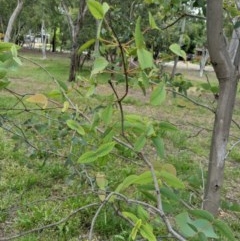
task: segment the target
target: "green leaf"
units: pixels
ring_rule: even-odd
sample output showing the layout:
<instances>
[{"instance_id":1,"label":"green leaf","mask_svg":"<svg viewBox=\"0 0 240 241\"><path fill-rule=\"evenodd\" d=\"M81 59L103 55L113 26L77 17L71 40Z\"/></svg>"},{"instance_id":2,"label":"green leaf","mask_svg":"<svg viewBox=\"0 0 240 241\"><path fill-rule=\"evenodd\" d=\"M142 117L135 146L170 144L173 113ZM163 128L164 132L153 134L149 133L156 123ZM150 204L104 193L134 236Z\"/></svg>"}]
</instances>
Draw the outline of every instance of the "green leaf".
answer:
<instances>
[{"instance_id":1,"label":"green leaf","mask_svg":"<svg viewBox=\"0 0 240 241\"><path fill-rule=\"evenodd\" d=\"M5 69L0 69L0 79L2 79L6 76L7 72Z\"/></svg>"},{"instance_id":2,"label":"green leaf","mask_svg":"<svg viewBox=\"0 0 240 241\"><path fill-rule=\"evenodd\" d=\"M182 50L179 44L173 43L175 44L170 45L169 49L176 55L183 58L185 61L186 59L186 55L185 51Z\"/></svg>"},{"instance_id":3,"label":"green leaf","mask_svg":"<svg viewBox=\"0 0 240 241\"><path fill-rule=\"evenodd\" d=\"M149 220L150 216L148 212L148 211L145 210L142 206L138 205L137 208L137 214L139 218L145 222L147 222Z\"/></svg>"},{"instance_id":4,"label":"green leaf","mask_svg":"<svg viewBox=\"0 0 240 241\"><path fill-rule=\"evenodd\" d=\"M66 121L67 124L70 129L77 131L77 133L83 136L85 135L85 132L82 126L77 122L71 119L70 119Z\"/></svg>"},{"instance_id":5,"label":"green leaf","mask_svg":"<svg viewBox=\"0 0 240 241\"><path fill-rule=\"evenodd\" d=\"M102 5L104 15L107 13L110 8L110 7L105 1Z\"/></svg>"},{"instance_id":6,"label":"green leaf","mask_svg":"<svg viewBox=\"0 0 240 241\"><path fill-rule=\"evenodd\" d=\"M140 228L140 233L142 236L143 237L149 241L157 241L157 240L154 234L153 233L153 229L151 225L147 223L143 225Z\"/></svg>"},{"instance_id":7,"label":"green leaf","mask_svg":"<svg viewBox=\"0 0 240 241\"><path fill-rule=\"evenodd\" d=\"M214 216L212 214L205 210L199 209L192 209L194 210L189 210L189 213L195 217L198 218L200 218L208 220L210 222L212 222L214 220Z\"/></svg>"},{"instance_id":8,"label":"green leaf","mask_svg":"<svg viewBox=\"0 0 240 241\"><path fill-rule=\"evenodd\" d=\"M162 195L162 196L166 197L171 200L174 201L179 201L180 199L180 197L175 194L172 190L172 189L166 187L162 187L160 190L160 191Z\"/></svg>"},{"instance_id":9,"label":"green leaf","mask_svg":"<svg viewBox=\"0 0 240 241\"><path fill-rule=\"evenodd\" d=\"M3 79L1 80L0 81L0 90L6 87L10 84L10 81Z\"/></svg>"},{"instance_id":10,"label":"green leaf","mask_svg":"<svg viewBox=\"0 0 240 241\"><path fill-rule=\"evenodd\" d=\"M146 136L149 137L155 136L156 134L154 127L152 122L148 122L147 125L146 132Z\"/></svg>"},{"instance_id":11,"label":"green leaf","mask_svg":"<svg viewBox=\"0 0 240 241\"><path fill-rule=\"evenodd\" d=\"M104 69L108 66L109 62L103 57L100 56L96 58L93 65L93 69L91 73L91 75L93 75L103 72Z\"/></svg>"},{"instance_id":12,"label":"green leaf","mask_svg":"<svg viewBox=\"0 0 240 241\"><path fill-rule=\"evenodd\" d=\"M11 49L13 45L12 43L2 42L0 42L0 53L3 52L7 51L11 51Z\"/></svg>"},{"instance_id":13,"label":"green leaf","mask_svg":"<svg viewBox=\"0 0 240 241\"><path fill-rule=\"evenodd\" d=\"M215 220L213 223L213 225L222 235L223 236L227 238L228 240L229 241L236 241L236 240L232 231L228 225L224 222L220 220Z\"/></svg>"},{"instance_id":14,"label":"green leaf","mask_svg":"<svg viewBox=\"0 0 240 241\"><path fill-rule=\"evenodd\" d=\"M145 134L142 134L137 140L134 144L134 150L138 152L141 151L145 144L147 140L145 136Z\"/></svg>"},{"instance_id":15,"label":"green leaf","mask_svg":"<svg viewBox=\"0 0 240 241\"><path fill-rule=\"evenodd\" d=\"M134 183L134 181L139 177L136 175L131 175L127 177L123 180L123 182L119 184L115 191L115 192L119 193L119 192L124 190L128 188L128 187Z\"/></svg>"},{"instance_id":16,"label":"green leaf","mask_svg":"<svg viewBox=\"0 0 240 241\"><path fill-rule=\"evenodd\" d=\"M67 87L66 83L62 82L64 81L58 80L57 81L59 85L64 91L68 91L68 87Z\"/></svg>"},{"instance_id":17,"label":"green leaf","mask_svg":"<svg viewBox=\"0 0 240 241\"><path fill-rule=\"evenodd\" d=\"M126 120L128 120L130 122L135 123L133 122L138 122L143 123L143 119L142 116L133 114L129 114L125 116Z\"/></svg>"},{"instance_id":18,"label":"green leaf","mask_svg":"<svg viewBox=\"0 0 240 241\"><path fill-rule=\"evenodd\" d=\"M172 174L168 172L164 171L160 171L160 175L163 180L170 186L174 188L184 189L185 187L184 183L178 178Z\"/></svg>"},{"instance_id":19,"label":"green leaf","mask_svg":"<svg viewBox=\"0 0 240 241\"><path fill-rule=\"evenodd\" d=\"M193 237L197 234L196 231L193 230L189 225L189 223L192 223L192 221L189 216L187 212L183 212L183 213L178 214L175 218L177 226L178 226L180 231L184 236L189 237Z\"/></svg>"},{"instance_id":20,"label":"green leaf","mask_svg":"<svg viewBox=\"0 0 240 241\"><path fill-rule=\"evenodd\" d=\"M141 17L138 17L136 24L135 31L135 41L137 49L141 49L145 47L144 39L143 35L141 31L141 25L140 27L141 21Z\"/></svg>"},{"instance_id":21,"label":"green leaf","mask_svg":"<svg viewBox=\"0 0 240 241\"><path fill-rule=\"evenodd\" d=\"M149 22L151 29L159 29L156 24L156 23L150 11L149 13Z\"/></svg>"},{"instance_id":22,"label":"green leaf","mask_svg":"<svg viewBox=\"0 0 240 241\"><path fill-rule=\"evenodd\" d=\"M111 122L113 113L113 109L112 105L109 105L102 111L101 116L101 117L105 125L107 125Z\"/></svg>"},{"instance_id":23,"label":"green leaf","mask_svg":"<svg viewBox=\"0 0 240 241\"><path fill-rule=\"evenodd\" d=\"M147 50L143 48L139 48L138 50L137 48L137 53L138 59L141 69L153 68L152 67L154 66L153 57L152 53Z\"/></svg>"},{"instance_id":24,"label":"green leaf","mask_svg":"<svg viewBox=\"0 0 240 241\"><path fill-rule=\"evenodd\" d=\"M92 14L94 18L99 20L104 18L104 10L102 5L100 5L102 4L94 0L88 0L87 3L88 8L91 13Z\"/></svg>"},{"instance_id":25,"label":"green leaf","mask_svg":"<svg viewBox=\"0 0 240 241\"><path fill-rule=\"evenodd\" d=\"M166 98L166 92L164 83L160 83L154 90L151 94L150 99L150 103L155 106L161 105L165 100Z\"/></svg>"},{"instance_id":26,"label":"green leaf","mask_svg":"<svg viewBox=\"0 0 240 241\"><path fill-rule=\"evenodd\" d=\"M159 136L155 136L157 137L152 137L151 139L156 149L157 153L160 158L164 158L164 144L163 139Z\"/></svg>"},{"instance_id":27,"label":"green leaf","mask_svg":"<svg viewBox=\"0 0 240 241\"><path fill-rule=\"evenodd\" d=\"M107 142L109 143L105 143L100 146L96 151L95 153L97 157L97 158L105 156L111 152L114 147L116 143L114 142Z\"/></svg>"},{"instance_id":28,"label":"green leaf","mask_svg":"<svg viewBox=\"0 0 240 241\"><path fill-rule=\"evenodd\" d=\"M78 163L80 163L84 164L93 162L97 160L97 157L94 151L91 151L87 152L80 156L79 160L78 158Z\"/></svg>"},{"instance_id":29,"label":"green leaf","mask_svg":"<svg viewBox=\"0 0 240 241\"><path fill-rule=\"evenodd\" d=\"M140 219L138 219L133 228L130 234L130 238L133 240L137 239L136 238L136 236L142 224L142 220Z\"/></svg>"},{"instance_id":30,"label":"green leaf","mask_svg":"<svg viewBox=\"0 0 240 241\"><path fill-rule=\"evenodd\" d=\"M204 219L198 219L190 223L194 226L195 226L198 231L198 233L200 232L204 233L206 237L211 238L217 239L219 238L215 232L214 231L211 223L208 221Z\"/></svg>"},{"instance_id":31,"label":"green leaf","mask_svg":"<svg viewBox=\"0 0 240 241\"><path fill-rule=\"evenodd\" d=\"M153 180L151 171L145 171L145 172L141 174L134 180L133 184L137 184L140 185L144 184L153 183Z\"/></svg>"},{"instance_id":32,"label":"green leaf","mask_svg":"<svg viewBox=\"0 0 240 241\"><path fill-rule=\"evenodd\" d=\"M89 40L85 43L79 48L78 53L80 54L85 50L92 46L94 44L96 40L95 39L91 39Z\"/></svg>"},{"instance_id":33,"label":"green leaf","mask_svg":"<svg viewBox=\"0 0 240 241\"><path fill-rule=\"evenodd\" d=\"M200 232L199 234L198 232L198 240L201 241L208 241L208 239L204 233Z\"/></svg>"},{"instance_id":34,"label":"green leaf","mask_svg":"<svg viewBox=\"0 0 240 241\"><path fill-rule=\"evenodd\" d=\"M128 218L135 223L137 223L138 219L139 220L137 216L135 214L128 212L122 212L122 215L127 218Z\"/></svg>"},{"instance_id":35,"label":"green leaf","mask_svg":"<svg viewBox=\"0 0 240 241\"><path fill-rule=\"evenodd\" d=\"M165 121L159 123L159 127L161 131L177 131L178 130L176 126L168 122L163 122Z\"/></svg>"}]
</instances>

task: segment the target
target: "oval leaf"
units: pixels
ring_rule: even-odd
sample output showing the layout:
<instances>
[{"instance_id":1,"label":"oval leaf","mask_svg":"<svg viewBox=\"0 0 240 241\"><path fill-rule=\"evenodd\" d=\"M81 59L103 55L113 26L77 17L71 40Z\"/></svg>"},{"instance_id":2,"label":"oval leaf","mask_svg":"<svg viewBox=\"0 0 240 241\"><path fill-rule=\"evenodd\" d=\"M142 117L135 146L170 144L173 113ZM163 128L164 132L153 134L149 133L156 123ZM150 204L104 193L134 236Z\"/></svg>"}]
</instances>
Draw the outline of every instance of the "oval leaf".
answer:
<instances>
[{"instance_id":1,"label":"oval leaf","mask_svg":"<svg viewBox=\"0 0 240 241\"><path fill-rule=\"evenodd\" d=\"M159 136L155 136L157 137L152 137L151 139L156 149L157 153L160 158L164 158L164 144L163 139Z\"/></svg>"},{"instance_id":2,"label":"oval leaf","mask_svg":"<svg viewBox=\"0 0 240 241\"><path fill-rule=\"evenodd\" d=\"M101 117L102 119L106 126L107 125L111 122L112 119L113 109L112 105L107 106L103 111L102 110Z\"/></svg>"},{"instance_id":3,"label":"oval leaf","mask_svg":"<svg viewBox=\"0 0 240 241\"><path fill-rule=\"evenodd\" d=\"M97 157L97 158L105 156L111 152L114 147L116 143L114 142L107 142L109 143L105 143L99 147L95 153L95 154Z\"/></svg>"},{"instance_id":4,"label":"oval leaf","mask_svg":"<svg viewBox=\"0 0 240 241\"><path fill-rule=\"evenodd\" d=\"M189 213L193 215L194 217L199 218L205 219L209 221L210 222L212 222L214 220L214 216L210 213L208 211L199 209L194 209L196 210L192 209L194 210L189 210Z\"/></svg>"},{"instance_id":5,"label":"oval leaf","mask_svg":"<svg viewBox=\"0 0 240 241\"><path fill-rule=\"evenodd\" d=\"M116 192L118 193L119 192L124 190L134 183L135 181L138 177L137 175L131 175L127 177L123 180L123 182L119 184L115 191Z\"/></svg>"},{"instance_id":6,"label":"oval leaf","mask_svg":"<svg viewBox=\"0 0 240 241\"><path fill-rule=\"evenodd\" d=\"M97 20L103 19L104 15L104 10L101 4L101 3L98 2L94 0L88 0L87 3L88 8L91 13L95 19L99 19Z\"/></svg>"},{"instance_id":7,"label":"oval leaf","mask_svg":"<svg viewBox=\"0 0 240 241\"><path fill-rule=\"evenodd\" d=\"M133 240L137 239L136 238L136 236L142 224L142 220L140 219L138 219L133 228L130 234L130 238Z\"/></svg>"},{"instance_id":8,"label":"oval leaf","mask_svg":"<svg viewBox=\"0 0 240 241\"><path fill-rule=\"evenodd\" d=\"M97 40L93 39L90 39L92 40L89 40L85 43L79 48L78 53L80 54L85 50L92 46L95 42Z\"/></svg>"},{"instance_id":9,"label":"oval leaf","mask_svg":"<svg viewBox=\"0 0 240 241\"><path fill-rule=\"evenodd\" d=\"M78 160L78 162L84 164L93 162L97 160L97 158L95 154L95 152L91 151L84 153Z\"/></svg>"},{"instance_id":10,"label":"oval leaf","mask_svg":"<svg viewBox=\"0 0 240 241\"><path fill-rule=\"evenodd\" d=\"M182 50L179 44L173 43L175 44L170 45L169 49L176 55L183 58L185 61L186 59L186 52Z\"/></svg>"},{"instance_id":11,"label":"oval leaf","mask_svg":"<svg viewBox=\"0 0 240 241\"><path fill-rule=\"evenodd\" d=\"M41 94L37 94L33 95L26 99L27 102L38 104L43 104L43 108L46 108L48 103L48 99L45 95Z\"/></svg>"},{"instance_id":12,"label":"oval leaf","mask_svg":"<svg viewBox=\"0 0 240 241\"><path fill-rule=\"evenodd\" d=\"M140 136L137 140L134 145L134 150L138 152L141 151L145 144L147 140L144 134Z\"/></svg>"},{"instance_id":13,"label":"oval leaf","mask_svg":"<svg viewBox=\"0 0 240 241\"><path fill-rule=\"evenodd\" d=\"M160 175L163 180L170 186L174 188L178 188L181 189L185 188L185 186L183 182L175 176L170 173L169 173L165 171L160 171Z\"/></svg>"},{"instance_id":14,"label":"oval leaf","mask_svg":"<svg viewBox=\"0 0 240 241\"><path fill-rule=\"evenodd\" d=\"M152 226L147 223L143 225L142 225L140 229L140 233L142 236L143 237L149 241L157 241L157 240L153 232L153 230Z\"/></svg>"},{"instance_id":15,"label":"oval leaf","mask_svg":"<svg viewBox=\"0 0 240 241\"><path fill-rule=\"evenodd\" d=\"M101 57L97 57L94 62L93 69L91 73L91 75L93 75L103 72L103 70L107 67L109 63L108 62L105 58L100 56Z\"/></svg>"},{"instance_id":16,"label":"oval leaf","mask_svg":"<svg viewBox=\"0 0 240 241\"><path fill-rule=\"evenodd\" d=\"M223 236L227 238L227 240L232 241L236 241L236 240L232 231L228 225L224 222L220 220L215 220L213 223L213 225L222 235Z\"/></svg>"},{"instance_id":17,"label":"oval leaf","mask_svg":"<svg viewBox=\"0 0 240 241\"><path fill-rule=\"evenodd\" d=\"M77 122L76 121L69 119L71 120L67 120L67 122L66 122L69 128L78 132L78 134L83 135L81 136L85 135L85 132L81 125Z\"/></svg>"},{"instance_id":18,"label":"oval leaf","mask_svg":"<svg viewBox=\"0 0 240 241\"><path fill-rule=\"evenodd\" d=\"M138 59L141 69L153 68L152 67L154 66L153 61L153 57L152 53L147 50L143 48L139 48L141 49L137 49L137 53Z\"/></svg>"},{"instance_id":19,"label":"oval leaf","mask_svg":"<svg viewBox=\"0 0 240 241\"><path fill-rule=\"evenodd\" d=\"M166 98L166 92L164 83L160 83L154 90L151 94L150 99L150 103L155 106L161 105L165 100Z\"/></svg>"},{"instance_id":20,"label":"oval leaf","mask_svg":"<svg viewBox=\"0 0 240 241\"><path fill-rule=\"evenodd\" d=\"M104 173L97 173L96 176L96 182L98 187L103 190L105 189L108 183L108 182Z\"/></svg>"}]
</instances>

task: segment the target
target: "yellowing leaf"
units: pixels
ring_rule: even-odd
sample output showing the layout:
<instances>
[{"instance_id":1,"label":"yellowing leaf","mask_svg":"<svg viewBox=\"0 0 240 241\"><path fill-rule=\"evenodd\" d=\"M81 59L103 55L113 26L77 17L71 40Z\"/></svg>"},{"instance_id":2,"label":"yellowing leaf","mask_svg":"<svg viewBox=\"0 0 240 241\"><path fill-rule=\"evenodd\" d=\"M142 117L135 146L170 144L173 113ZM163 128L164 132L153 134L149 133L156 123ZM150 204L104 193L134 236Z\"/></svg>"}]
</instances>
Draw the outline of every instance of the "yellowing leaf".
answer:
<instances>
[{"instance_id":1,"label":"yellowing leaf","mask_svg":"<svg viewBox=\"0 0 240 241\"><path fill-rule=\"evenodd\" d=\"M43 105L43 109L45 109L47 107L48 101L47 97L45 95L41 94L37 94L33 95L26 99L27 102L38 104L42 104Z\"/></svg>"},{"instance_id":2,"label":"yellowing leaf","mask_svg":"<svg viewBox=\"0 0 240 241\"><path fill-rule=\"evenodd\" d=\"M98 196L101 201L103 202L105 200L106 196L106 192L103 190L99 190L98 192Z\"/></svg>"},{"instance_id":3,"label":"yellowing leaf","mask_svg":"<svg viewBox=\"0 0 240 241\"><path fill-rule=\"evenodd\" d=\"M165 164L162 166L162 170L166 171L166 172L170 173L175 176L177 175L176 168L171 164Z\"/></svg>"},{"instance_id":4,"label":"yellowing leaf","mask_svg":"<svg viewBox=\"0 0 240 241\"><path fill-rule=\"evenodd\" d=\"M105 189L108 183L108 182L104 173L97 173L96 176L96 182L98 187L103 190Z\"/></svg>"},{"instance_id":5,"label":"yellowing leaf","mask_svg":"<svg viewBox=\"0 0 240 241\"><path fill-rule=\"evenodd\" d=\"M68 110L69 106L69 102L67 101L65 101L63 105L62 112L66 112Z\"/></svg>"}]
</instances>

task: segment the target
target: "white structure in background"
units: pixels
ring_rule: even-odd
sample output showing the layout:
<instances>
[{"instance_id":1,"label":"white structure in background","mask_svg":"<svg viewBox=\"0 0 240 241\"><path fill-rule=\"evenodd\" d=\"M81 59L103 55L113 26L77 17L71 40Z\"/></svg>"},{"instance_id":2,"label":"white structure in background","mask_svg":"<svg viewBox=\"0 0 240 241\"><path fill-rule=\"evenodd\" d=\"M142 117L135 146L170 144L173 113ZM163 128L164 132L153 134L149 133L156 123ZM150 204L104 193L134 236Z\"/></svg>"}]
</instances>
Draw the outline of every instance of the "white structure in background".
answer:
<instances>
[{"instance_id":1,"label":"white structure in background","mask_svg":"<svg viewBox=\"0 0 240 241\"><path fill-rule=\"evenodd\" d=\"M32 34L30 31L29 34L25 35L24 36L24 40L23 47L25 47L31 49L35 48L40 49L42 48L43 43L45 43L48 47L50 43L50 34L43 32L43 34L40 33L36 34Z\"/></svg>"}]
</instances>

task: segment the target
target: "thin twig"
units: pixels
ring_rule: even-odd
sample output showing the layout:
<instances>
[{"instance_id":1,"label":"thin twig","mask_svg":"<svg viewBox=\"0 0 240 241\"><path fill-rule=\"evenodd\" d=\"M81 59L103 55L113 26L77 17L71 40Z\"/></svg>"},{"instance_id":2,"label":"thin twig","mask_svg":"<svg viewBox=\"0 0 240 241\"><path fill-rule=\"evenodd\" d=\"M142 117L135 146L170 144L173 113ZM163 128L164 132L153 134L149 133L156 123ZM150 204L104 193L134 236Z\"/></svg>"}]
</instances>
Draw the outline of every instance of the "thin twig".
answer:
<instances>
[{"instance_id":1,"label":"thin twig","mask_svg":"<svg viewBox=\"0 0 240 241\"><path fill-rule=\"evenodd\" d=\"M12 236L4 238L0 238L0 241L8 241L16 239L21 237L32 233L37 232L54 227L66 222L73 216L77 214L79 212L85 209L98 205L100 203L92 203L85 206L79 208L70 213L68 216L58 221L59 222L52 223L48 225L43 226L38 228L32 229L28 231L23 232Z\"/></svg>"}]
</instances>

